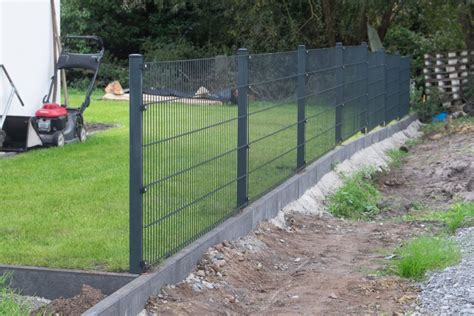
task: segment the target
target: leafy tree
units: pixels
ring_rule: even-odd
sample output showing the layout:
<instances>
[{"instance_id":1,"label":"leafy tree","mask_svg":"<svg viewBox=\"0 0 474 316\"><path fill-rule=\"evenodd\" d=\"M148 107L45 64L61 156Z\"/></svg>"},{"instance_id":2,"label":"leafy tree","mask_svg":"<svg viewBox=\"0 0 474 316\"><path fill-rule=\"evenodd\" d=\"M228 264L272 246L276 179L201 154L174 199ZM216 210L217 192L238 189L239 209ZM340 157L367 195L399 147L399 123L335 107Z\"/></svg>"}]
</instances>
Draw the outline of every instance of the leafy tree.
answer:
<instances>
[{"instance_id":1,"label":"leafy tree","mask_svg":"<svg viewBox=\"0 0 474 316\"><path fill-rule=\"evenodd\" d=\"M201 0L61 0L62 34L96 34L103 37L106 47L106 65L101 73L103 82L114 79L126 80L128 54L140 52L144 53L147 59L161 60L206 57L223 54L234 54L239 47L247 47L252 53L294 50L298 44L305 43L309 48L328 47L340 42L351 46L367 40L367 24L374 26L388 50L412 55L414 59L414 75L420 75L423 54L430 51L455 49L474 46L474 7L473 0L327 0L229 0L223 1Z\"/></svg>"}]
</instances>

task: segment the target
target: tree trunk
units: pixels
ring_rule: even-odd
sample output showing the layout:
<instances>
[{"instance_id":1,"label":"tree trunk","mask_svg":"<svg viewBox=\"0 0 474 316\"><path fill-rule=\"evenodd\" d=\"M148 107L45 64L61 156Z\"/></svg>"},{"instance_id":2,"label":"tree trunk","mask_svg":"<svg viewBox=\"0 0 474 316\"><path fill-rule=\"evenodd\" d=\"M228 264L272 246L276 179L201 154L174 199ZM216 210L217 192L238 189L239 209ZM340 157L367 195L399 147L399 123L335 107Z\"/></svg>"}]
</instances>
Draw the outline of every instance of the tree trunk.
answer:
<instances>
[{"instance_id":1,"label":"tree trunk","mask_svg":"<svg viewBox=\"0 0 474 316\"><path fill-rule=\"evenodd\" d=\"M335 29L334 18L333 13L334 15L335 0L322 0L322 5L324 20L326 27L326 31L328 42L329 47L331 47L335 46L336 42L336 34Z\"/></svg>"},{"instance_id":2,"label":"tree trunk","mask_svg":"<svg viewBox=\"0 0 474 316\"><path fill-rule=\"evenodd\" d=\"M368 41L367 26L368 19L367 16L367 1L361 1L361 6L359 12L359 23L358 30L359 36L358 34L359 43L364 41L366 42Z\"/></svg>"},{"instance_id":3,"label":"tree trunk","mask_svg":"<svg viewBox=\"0 0 474 316\"><path fill-rule=\"evenodd\" d=\"M458 10L458 17L461 24L463 30L464 40L467 49L470 50L474 50L474 26L472 12L470 12L470 8L463 5L461 5Z\"/></svg>"},{"instance_id":4,"label":"tree trunk","mask_svg":"<svg viewBox=\"0 0 474 316\"><path fill-rule=\"evenodd\" d=\"M396 2L395 0L391 0L388 4L387 2L387 7L385 11L382 16L380 25L377 29L377 31L381 41L383 42L384 38L386 35L389 27L392 21L393 16L393 12L394 6Z\"/></svg>"}]
</instances>

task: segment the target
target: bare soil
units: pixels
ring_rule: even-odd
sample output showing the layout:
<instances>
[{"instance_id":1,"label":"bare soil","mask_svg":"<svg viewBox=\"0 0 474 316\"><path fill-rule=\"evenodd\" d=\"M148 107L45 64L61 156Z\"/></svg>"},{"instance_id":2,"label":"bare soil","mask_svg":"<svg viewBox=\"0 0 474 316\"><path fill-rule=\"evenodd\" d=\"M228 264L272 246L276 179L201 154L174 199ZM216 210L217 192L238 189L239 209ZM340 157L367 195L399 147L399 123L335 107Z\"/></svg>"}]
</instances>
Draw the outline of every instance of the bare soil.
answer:
<instances>
[{"instance_id":1,"label":"bare soil","mask_svg":"<svg viewBox=\"0 0 474 316\"><path fill-rule=\"evenodd\" d=\"M456 200L474 200L474 125L465 124L455 126L449 125L441 132L433 132L426 135L421 143L411 149L409 155L403 159L403 167L395 169L378 178L379 187L384 197L381 203L386 211L380 216L385 217L404 214L414 209L423 210L441 210L445 209Z\"/></svg>"},{"instance_id":2,"label":"bare soil","mask_svg":"<svg viewBox=\"0 0 474 316\"><path fill-rule=\"evenodd\" d=\"M45 315L59 315L78 316L102 300L106 296L99 290L91 287L87 285L83 285L81 292L78 295L68 299L61 298L57 299L35 311L31 312L30 316Z\"/></svg>"},{"instance_id":3,"label":"bare soil","mask_svg":"<svg viewBox=\"0 0 474 316\"><path fill-rule=\"evenodd\" d=\"M416 211L416 203L430 208L443 209L458 199L467 197L472 190L474 155L474 128L462 129L458 127L435 134L430 134L419 144L411 148L401 167L382 175L378 181L379 188L382 193L385 212L374 222L355 222L325 216L321 217L298 214L287 215L288 229L280 229L268 223L262 223L255 232L237 241L223 243L209 249L194 272L184 282L164 288L159 296L150 298L146 307L148 312L167 315L184 314L362 314L394 314L410 312L414 307L419 289L414 282L394 276L390 273L391 250L404 240L416 235L441 229L440 223L415 221L409 222L394 221L393 218L408 212Z\"/></svg>"},{"instance_id":4,"label":"bare soil","mask_svg":"<svg viewBox=\"0 0 474 316\"><path fill-rule=\"evenodd\" d=\"M86 121L85 126L85 127L87 131L89 134L93 134L97 132L102 131L115 127L116 126L112 124L102 123L87 123Z\"/></svg>"}]
</instances>

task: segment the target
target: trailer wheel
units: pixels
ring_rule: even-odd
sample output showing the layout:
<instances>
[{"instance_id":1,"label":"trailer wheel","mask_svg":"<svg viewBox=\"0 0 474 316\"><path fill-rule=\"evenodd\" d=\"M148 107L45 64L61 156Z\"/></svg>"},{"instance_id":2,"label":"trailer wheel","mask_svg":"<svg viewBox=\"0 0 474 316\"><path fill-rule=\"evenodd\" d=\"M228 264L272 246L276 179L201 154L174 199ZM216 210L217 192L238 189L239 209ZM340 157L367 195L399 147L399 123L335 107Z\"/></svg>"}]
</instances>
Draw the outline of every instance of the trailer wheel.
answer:
<instances>
[{"instance_id":1,"label":"trailer wheel","mask_svg":"<svg viewBox=\"0 0 474 316\"><path fill-rule=\"evenodd\" d=\"M80 142L83 143L86 141L87 137L87 131L84 126L81 126L78 131L78 137Z\"/></svg>"},{"instance_id":2,"label":"trailer wheel","mask_svg":"<svg viewBox=\"0 0 474 316\"><path fill-rule=\"evenodd\" d=\"M65 143L65 140L63 132L59 131L58 131L54 133L53 138L53 142L54 146L59 147L63 147Z\"/></svg>"}]
</instances>

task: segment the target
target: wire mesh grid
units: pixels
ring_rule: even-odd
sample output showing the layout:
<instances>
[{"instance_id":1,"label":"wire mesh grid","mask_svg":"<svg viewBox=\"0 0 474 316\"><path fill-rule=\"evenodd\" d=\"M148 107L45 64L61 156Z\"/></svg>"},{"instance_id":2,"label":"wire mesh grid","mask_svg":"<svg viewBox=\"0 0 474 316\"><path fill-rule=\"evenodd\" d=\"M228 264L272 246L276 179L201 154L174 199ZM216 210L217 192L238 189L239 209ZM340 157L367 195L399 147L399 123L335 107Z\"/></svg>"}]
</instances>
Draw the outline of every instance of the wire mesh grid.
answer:
<instances>
[{"instance_id":1,"label":"wire mesh grid","mask_svg":"<svg viewBox=\"0 0 474 316\"><path fill-rule=\"evenodd\" d=\"M229 216L235 207L236 155L236 134L237 114L235 104L236 70L236 57L217 57L209 59L170 62L146 63L143 79L143 102L147 109L143 114L143 187L146 192L143 196L143 254L145 262L154 262L160 258L167 257L204 233Z\"/></svg>"},{"instance_id":2,"label":"wire mesh grid","mask_svg":"<svg viewBox=\"0 0 474 316\"><path fill-rule=\"evenodd\" d=\"M343 141L355 135L408 113L410 58L378 52L368 52L366 45L345 47L339 45L332 48L306 50L302 45L295 51L266 54L250 54L245 50L239 50L239 55L200 59L165 62L149 62L135 68L136 77L131 85L131 170L130 174L131 210L131 271L138 272L147 264L154 264L178 251L210 230L248 203L284 181L309 162L317 159ZM132 156L140 158L132 161ZM139 224L135 219L138 213Z\"/></svg>"},{"instance_id":3,"label":"wire mesh grid","mask_svg":"<svg viewBox=\"0 0 474 316\"><path fill-rule=\"evenodd\" d=\"M251 201L281 182L294 172L296 160L296 142L297 116L296 97L297 65L297 51L271 54L258 54L249 56L249 82L248 105L248 196Z\"/></svg>"},{"instance_id":4,"label":"wire mesh grid","mask_svg":"<svg viewBox=\"0 0 474 316\"><path fill-rule=\"evenodd\" d=\"M306 121L305 132L305 160L308 162L315 160L330 150L336 145L335 128L335 123L336 108L342 106L337 97L343 86L342 82L338 82L337 72L342 70L342 60L337 60L336 48L328 48L326 49L316 49L308 50L307 54L306 73L306 92L303 97L305 101L305 117Z\"/></svg>"},{"instance_id":5,"label":"wire mesh grid","mask_svg":"<svg viewBox=\"0 0 474 316\"><path fill-rule=\"evenodd\" d=\"M386 63L385 81L386 85L385 90L386 90L385 101L386 110L385 117L385 121L388 122L397 118L399 114L400 98L400 70L399 66L400 56L396 55L391 55L387 54L385 57Z\"/></svg>"},{"instance_id":6,"label":"wire mesh grid","mask_svg":"<svg viewBox=\"0 0 474 316\"><path fill-rule=\"evenodd\" d=\"M384 122L385 116L385 54L382 50L377 52L369 52L368 55L368 129L371 130Z\"/></svg>"},{"instance_id":7,"label":"wire mesh grid","mask_svg":"<svg viewBox=\"0 0 474 316\"><path fill-rule=\"evenodd\" d=\"M344 48L343 53L344 58L343 71L343 78L344 85L343 89L342 126L342 140L346 140L367 127L367 112L368 98L367 83L368 75L367 52L367 46L350 46Z\"/></svg>"}]
</instances>

